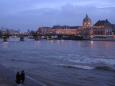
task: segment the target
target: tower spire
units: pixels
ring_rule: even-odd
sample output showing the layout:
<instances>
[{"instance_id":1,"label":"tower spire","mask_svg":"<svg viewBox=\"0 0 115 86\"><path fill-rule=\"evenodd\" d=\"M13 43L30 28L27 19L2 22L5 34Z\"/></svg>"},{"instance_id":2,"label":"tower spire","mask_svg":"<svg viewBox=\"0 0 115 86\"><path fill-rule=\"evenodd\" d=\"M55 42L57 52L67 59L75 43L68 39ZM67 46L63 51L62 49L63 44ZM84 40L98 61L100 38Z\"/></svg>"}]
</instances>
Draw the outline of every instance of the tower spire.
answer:
<instances>
[{"instance_id":1,"label":"tower spire","mask_svg":"<svg viewBox=\"0 0 115 86\"><path fill-rule=\"evenodd\" d=\"M86 18L88 18L88 14L86 12Z\"/></svg>"},{"instance_id":2,"label":"tower spire","mask_svg":"<svg viewBox=\"0 0 115 86\"><path fill-rule=\"evenodd\" d=\"M84 19L83 20L83 25L86 29L87 28L91 27L92 23L90 17L89 19L87 12L86 15Z\"/></svg>"}]
</instances>

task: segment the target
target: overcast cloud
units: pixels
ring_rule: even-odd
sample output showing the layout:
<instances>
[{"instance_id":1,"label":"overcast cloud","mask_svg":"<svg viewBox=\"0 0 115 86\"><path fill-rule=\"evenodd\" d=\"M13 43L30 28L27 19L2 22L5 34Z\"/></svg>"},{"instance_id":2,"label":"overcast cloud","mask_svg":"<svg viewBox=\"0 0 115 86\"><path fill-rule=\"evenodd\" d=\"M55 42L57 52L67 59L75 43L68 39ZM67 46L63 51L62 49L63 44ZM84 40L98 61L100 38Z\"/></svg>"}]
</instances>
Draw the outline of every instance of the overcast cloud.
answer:
<instances>
[{"instance_id":1,"label":"overcast cloud","mask_svg":"<svg viewBox=\"0 0 115 86\"><path fill-rule=\"evenodd\" d=\"M44 26L61 25L76 25L74 26L81 25L82 23L82 21L84 17L86 14L87 13L94 23L98 20L101 19L109 19L111 23L114 23L115 25L115 17L114 13L115 7L115 0L0 0L0 11L1 9L0 16L0 26L2 27L6 27L20 29L22 30L33 29L35 30L36 29L40 26Z\"/></svg>"}]
</instances>

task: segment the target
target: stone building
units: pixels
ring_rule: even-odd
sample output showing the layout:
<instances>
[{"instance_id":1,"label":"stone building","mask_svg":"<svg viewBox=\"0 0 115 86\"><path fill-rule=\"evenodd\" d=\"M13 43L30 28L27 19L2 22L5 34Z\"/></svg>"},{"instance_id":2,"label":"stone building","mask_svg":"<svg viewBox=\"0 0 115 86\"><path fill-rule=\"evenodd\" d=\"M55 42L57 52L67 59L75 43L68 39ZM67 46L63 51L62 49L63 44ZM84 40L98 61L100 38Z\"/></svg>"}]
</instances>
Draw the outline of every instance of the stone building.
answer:
<instances>
[{"instance_id":1,"label":"stone building","mask_svg":"<svg viewBox=\"0 0 115 86\"><path fill-rule=\"evenodd\" d=\"M115 34L115 24L112 24L113 28L113 31L112 29L114 36Z\"/></svg>"},{"instance_id":2,"label":"stone building","mask_svg":"<svg viewBox=\"0 0 115 86\"><path fill-rule=\"evenodd\" d=\"M37 32L43 35L47 34L51 34L62 35L74 35L75 36L80 34L80 27L78 26L55 26L51 27L40 27Z\"/></svg>"},{"instance_id":3,"label":"stone building","mask_svg":"<svg viewBox=\"0 0 115 86\"><path fill-rule=\"evenodd\" d=\"M87 29L92 27L92 22L90 18L89 18L87 14L86 15L86 16L83 20L83 26L82 24L83 28L83 29Z\"/></svg>"},{"instance_id":4,"label":"stone building","mask_svg":"<svg viewBox=\"0 0 115 86\"><path fill-rule=\"evenodd\" d=\"M83 24L81 30L81 35L82 35L84 39L90 39L92 34L92 22L90 18L89 18L87 14L86 15L86 16L83 20Z\"/></svg>"},{"instance_id":5,"label":"stone building","mask_svg":"<svg viewBox=\"0 0 115 86\"><path fill-rule=\"evenodd\" d=\"M55 33L59 35L76 35L74 36L79 35L80 31L80 27L78 26L56 26L52 27L52 31L53 30L55 29Z\"/></svg>"},{"instance_id":6,"label":"stone building","mask_svg":"<svg viewBox=\"0 0 115 86\"><path fill-rule=\"evenodd\" d=\"M59 26L47 27L41 27L38 29L38 33L45 35L43 34L49 34L64 35L68 35L77 36L81 36L85 39L92 39L98 37L96 38L107 37L105 38L110 37L112 38L113 36L114 33L115 35L115 24L111 24L107 19L105 20L101 20L97 21L93 26L92 21L86 13L86 15L84 19L83 18L82 26L68 26L64 25L66 26L61 26L57 25Z\"/></svg>"},{"instance_id":7,"label":"stone building","mask_svg":"<svg viewBox=\"0 0 115 86\"><path fill-rule=\"evenodd\" d=\"M107 20L100 20L95 23L93 27L93 36L98 37L109 37L113 35L113 28L111 23L106 19Z\"/></svg>"}]
</instances>

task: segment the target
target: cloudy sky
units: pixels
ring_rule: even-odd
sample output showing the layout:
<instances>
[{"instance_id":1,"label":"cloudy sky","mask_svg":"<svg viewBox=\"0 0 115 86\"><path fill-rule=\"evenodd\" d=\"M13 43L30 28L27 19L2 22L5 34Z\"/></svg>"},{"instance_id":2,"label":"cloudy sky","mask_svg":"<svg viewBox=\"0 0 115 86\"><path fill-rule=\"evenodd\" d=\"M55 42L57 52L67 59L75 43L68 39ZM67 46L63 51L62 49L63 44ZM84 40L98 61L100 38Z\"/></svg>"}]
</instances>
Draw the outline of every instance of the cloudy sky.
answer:
<instances>
[{"instance_id":1,"label":"cloudy sky","mask_svg":"<svg viewBox=\"0 0 115 86\"><path fill-rule=\"evenodd\" d=\"M81 25L82 23L82 21L86 14L87 13L94 23L98 20L105 19L109 19L111 23L114 23L115 25L115 13L114 15L115 7L115 0L0 0L0 27L6 27L19 29L24 30L31 29L36 30L38 27L43 26L61 25L75 25L73 26Z\"/></svg>"}]
</instances>

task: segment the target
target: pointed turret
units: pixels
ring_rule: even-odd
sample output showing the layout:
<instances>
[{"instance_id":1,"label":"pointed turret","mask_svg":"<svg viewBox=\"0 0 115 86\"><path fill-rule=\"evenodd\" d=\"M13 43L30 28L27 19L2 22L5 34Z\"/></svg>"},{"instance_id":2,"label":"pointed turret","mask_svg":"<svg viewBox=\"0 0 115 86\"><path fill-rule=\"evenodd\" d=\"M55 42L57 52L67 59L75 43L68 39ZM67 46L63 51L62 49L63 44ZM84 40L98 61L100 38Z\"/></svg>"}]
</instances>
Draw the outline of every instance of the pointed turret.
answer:
<instances>
[{"instance_id":1,"label":"pointed turret","mask_svg":"<svg viewBox=\"0 0 115 86\"><path fill-rule=\"evenodd\" d=\"M83 26L84 28L88 28L92 26L92 24L91 20L86 13L86 16L83 20Z\"/></svg>"}]
</instances>

